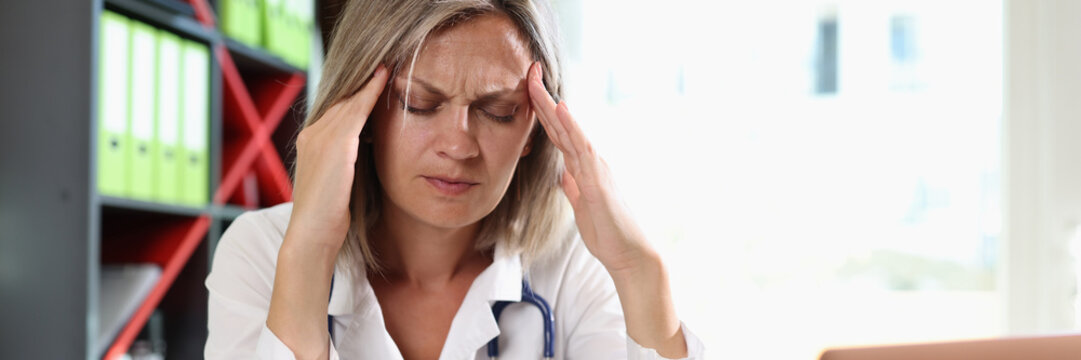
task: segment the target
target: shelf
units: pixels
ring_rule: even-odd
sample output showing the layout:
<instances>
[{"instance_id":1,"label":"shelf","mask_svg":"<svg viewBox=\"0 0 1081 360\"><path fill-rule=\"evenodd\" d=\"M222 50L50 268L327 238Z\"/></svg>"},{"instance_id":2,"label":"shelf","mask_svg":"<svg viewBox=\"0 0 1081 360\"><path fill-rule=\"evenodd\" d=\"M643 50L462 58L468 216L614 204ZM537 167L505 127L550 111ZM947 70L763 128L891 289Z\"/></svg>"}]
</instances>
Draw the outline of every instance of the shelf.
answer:
<instances>
[{"instance_id":1,"label":"shelf","mask_svg":"<svg viewBox=\"0 0 1081 360\"><path fill-rule=\"evenodd\" d=\"M222 36L223 41L233 58L239 70L245 74L252 73L273 73L284 74L301 73L305 72L303 69L296 67L285 62L281 57L272 54L263 49L250 46L226 36Z\"/></svg>"},{"instance_id":2,"label":"shelf","mask_svg":"<svg viewBox=\"0 0 1081 360\"><path fill-rule=\"evenodd\" d=\"M100 210L100 264L129 263L154 263L162 267L162 276L110 346L104 358L115 359L126 353L151 314L158 308L172 309L171 314L186 314L186 299L199 296L204 307L195 320L185 317L180 328L205 331L205 291L202 285L215 246L224 226L247 211L292 200L292 185L274 137L283 119L293 114L298 97L306 86L306 72L263 50L238 42L223 35L214 27L215 16L206 0L189 0L196 18L178 14L142 0L105 0L106 8L148 23L209 44L214 74L213 99L218 105L212 107L212 140L211 203L202 207L159 203L108 196L91 193L92 208ZM200 355L202 350L196 345L205 340L205 332L184 335L181 352L172 354ZM246 202L247 207L229 203L236 196L260 199ZM295 131L290 123L282 131Z\"/></svg>"},{"instance_id":3,"label":"shelf","mask_svg":"<svg viewBox=\"0 0 1081 360\"><path fill-rule=\"evenodd\" d=\"M100 260L102 264L141 263L154 263L164 268L181 242L193 221L205 215L194 216L148 212L139 209L111 208L102 209L101 233L102 234Z\"/></svg>"},{"instance_id":4,"label":"shelf","mask_svg":"<svg viewBox=\"0 0 1081 360\"><path fill-rule=\"evenodd\" d=\"M146 263L155 263L163 269L160 278L116 338L105 355L105 359L117 359L126 353L132 342L171 286L178 275L207 234L211 219L206 215L196 217L182 216L163 216L159 214L124 208L120 209L109 208L107 212L102 210L101 264Z\"/></svg>"},{"instance_id":5,"label":"shelf","mask_svg":"<svg viewBox=\"0 0 1081 360\"><path fill-rule=\"evenodd\" d=\"M109 207L119 209L137 210L155 213L184 216L198 216L209 212L207 208L203 207L196 207L181 205L157 203L153 202L108 196L103 195L99 195L99 203L104 207Z\"/></svg>"},{"instance_id":6,"label":"shelf","mask_svg":"<svg viewBox=\"0 0 1081 360\"><path fill-rule=\"evenodd\" d=\"M21 1L4 7L3 33L15 40L3 50L13 65L7 68L12 83L35 85L7 93L4 103L8 118L42 119L38 121L5 122L0 138L22 161L0 161L4 209L19 209L0 216L5 239L0 264L16 273L0 271L3 283L0 317L6 326L0 358L99 359L97 336L111 337L99 328L103 305L120 304L116 299L102 300L102 291L109 291L101 272L115 264L151 263L162 268L161 275L144 299L138 299L135 313L124 320L119 333L109 342L104 359L122 359L141 330L160 327L146 324L152 313L162 313L168 358L200 358L206 340L207 296L204 283L216 244L233 220L255 206L270 206L291 199L291 184L280 154L293 130L279 123L293 123L293 112L304 112L295 104L307 85L306 73L256 47L248 47L226 38L216 27L216 16L207 0L162 0L187 3L191 11L177 12L152 0L102 0L63 2ZM100 168L101 94L101 14L107 10L209 47L208 187L211 204L191 206L158 203L99 194L96 176ZM243 191L258 199L250 209L227 202L233 195ZM242 114L225 118L226 107L243 110ZM235 137L223 139L230 126ZM60 345L42 345L41 338Z\"/></svg>"},{"instance_id":7,"label":"shelf","mask_svg":"<svg viewBox=\"0 0 1081 360\"><path fill-rule=\"evenodd\" d=\"M221 219L231 221L235 220L238 217L245 212L255 209L247 209L239 206L231 205L212 205L210 209L211 216L216 219Z\"/></svg>"},{"instance_id":8,"label":"shelf","mask_svg":"<svg viewBox=\"0 0 1081 360\"><path fill-rule=\"evenodd\" d=\"M217 219L222 219L231 221L246 211L255 210L233 205L227 205L211 204L206 207L194 207L182 205L166 204L137 200L102 195L98 195L99 199L98 203L105 209L106 213L127 211L140 212L170 216L174 216L195 217L204 215L208 215L212 218Z\"/></svg>"},{"instance_id":9,"label":"shelf","mask_svg":"<svg viewBox=\"0 0 1081 360\"><path fill-rule=\"evenodd\" d=\"M214 50L221 67L223 84L223 126L227 131L226 138L234 139L222 147L222 174L220 186L213 198L214 203L225 204L239 192L241 182L251 173L255 172L261 198L266 200L266 204L275 204L291 201L292 185L283 162L272 141L271 137L283 118L296 102L297 97L305 87L306 77L303 72L281 73L245 81L232 57L232 53L226 47L219 47Z\"/></svg>"},{"instance_id":10,"label":"shelf","mask_svg":"<svg viewBox=\"0 0 1081 360\"><path fill-rule=\"evenodd\" d=\"M185 1L177 0L140 0L146 2L147 2L173 13L180 15L195 18L195 10L190 4Z\"/></svg>"},{"instance_id":11,"label":"shelf","mask_svg":"<svg viewBox=\"0 0 1081 360\"><path fill-rule=\"evenodd\" d=\"M205 26L192 17L179 14L162 8L155 4L141 0L105 0L106 9L115 11L131 18L146 22L157 27L166 29L179 35L209 43L217 42L221 37L216 31Z\"/></svg>"}]
</instances>

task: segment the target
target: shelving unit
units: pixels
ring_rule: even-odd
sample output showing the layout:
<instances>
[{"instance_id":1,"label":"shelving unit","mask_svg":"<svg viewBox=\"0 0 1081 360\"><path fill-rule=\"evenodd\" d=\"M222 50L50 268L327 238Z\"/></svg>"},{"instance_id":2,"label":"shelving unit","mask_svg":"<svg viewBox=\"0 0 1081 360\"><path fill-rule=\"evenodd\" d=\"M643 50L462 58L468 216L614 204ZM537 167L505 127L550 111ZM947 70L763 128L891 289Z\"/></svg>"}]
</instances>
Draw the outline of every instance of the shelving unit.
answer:
<instances>
[{"instance_id":1,"label":"shelving unit","mask_svg":"<svg viewBox=\"0 0 1081 360\"><path fill-rule=\"evenodd\" d=\"M0 358L115 359L126 353L155 310L162 314L168 358L201 358L206 338L207 293L203 284L214 249L223 230L244 211L291 201L291 182L286 169L291 141L303 114L300 98L306 86L306 72L264 51L228 39L217 30L213 6L205 0L186 0L195 11L194 19L143 0L98 0L94 1L17 2L0 14L0 44L11 53L3 57L0 75L24 87L0 97L5 120L0 135L0 239L0 341ZM100 195L96 183L98 22L103 11L107 9L210 46L210 204L203 207L166 204ZM161 277L103 355L96 350L100 270L103 264L154 263L162 268Z\"/></svg>"}]
</instances>

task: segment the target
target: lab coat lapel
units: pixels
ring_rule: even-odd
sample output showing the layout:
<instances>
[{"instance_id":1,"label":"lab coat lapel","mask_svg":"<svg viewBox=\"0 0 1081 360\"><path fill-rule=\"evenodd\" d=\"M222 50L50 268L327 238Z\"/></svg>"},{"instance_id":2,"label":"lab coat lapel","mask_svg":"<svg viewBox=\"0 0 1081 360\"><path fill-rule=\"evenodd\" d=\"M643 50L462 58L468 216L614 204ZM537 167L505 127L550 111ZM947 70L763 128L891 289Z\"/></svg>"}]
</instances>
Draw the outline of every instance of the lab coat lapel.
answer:
<instances>
[{"instance_id":1,"label":"lab coat lapel","mask_svg":"<svg viewBox=\"0 0 1081 360\"><path fill-rule=\"evenodd\" d=\"M497 245L493 263L474 280L454 319L440 355L440 359L447 360L473 359L479 350L500 333L497 321L492 313L491 306L495 301L520 301L522 272L520 255L505 252L503 248Z\"/></svg>"},{"instance_id":2,"label":"lab coat lapel","mask_svg":"<svg viewBox=\"0 0 1081 360\"><path fill-rule=\"evenodd\" d=\"M356 278L347 272L336 269L332 281L332 290L330 296L328 307L328 314L335 317L351 315L358 313L363 309L370 307L367 303L371 299L365 298L362 286L358 286L355 280Z\"/></svg>"},{"instance_id":3,"label":"lab coat lapel","mask_svg":"<svg viewBox=\"0 0 1081 360\"><path fill-rule=\"evenodd\" d=\"M493 338L499 335L500 331L490 307L496 301L521 301L522 264L519 254L506 252L502 247L497 245L492 264L475 279L452 322L451 328L441 352L440 359L450 360L471 359ZM359 280L342 271L335 271L333 289L327 311L341 327L336 327L335 344L342 359L385 359L400 360L403 356L386 330L381 308L370 284L364 274L360 274Z\"/></svg>"},{"instance_id":4,"label":"lab coat lapel","mask_svg":"<svg viewBox=\"0 0 1081 360\"><path fill-rule=\"evenodd\" d=\"M402 360L402 355L387 331L381 310L372 288L362 274L359 282L344 272L335 271L334 286L328 306L328 312L341 327L336 328L335 339L336 344L341 359L379 359Z\"/></svg>"}]
</instances>

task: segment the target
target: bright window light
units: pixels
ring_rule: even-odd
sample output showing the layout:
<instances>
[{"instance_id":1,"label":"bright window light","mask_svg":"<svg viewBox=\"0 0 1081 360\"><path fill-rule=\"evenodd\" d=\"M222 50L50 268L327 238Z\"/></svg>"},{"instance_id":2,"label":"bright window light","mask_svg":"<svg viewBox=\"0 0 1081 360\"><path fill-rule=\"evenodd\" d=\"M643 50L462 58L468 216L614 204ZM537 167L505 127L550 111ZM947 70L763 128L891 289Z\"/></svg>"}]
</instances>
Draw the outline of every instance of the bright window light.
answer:
<instances>
[{"instance_id":1,"label":"bright window light","mask_svg":"<svg viewBox=\"0 0 1081 360\"><path fill-rule=\"evenodd\" d=\"M653 243L666 255L680 317L706 342L711 358L754 359L812 359L825 347L993 336L1002 333L1003 310L996 276L999 260L1001 176L1002 4L978 0L918 1L673 1L663 3L607 0L558 1L566 45L568 105L613 170L622 194Z\"/></svg>"}]
</instances>

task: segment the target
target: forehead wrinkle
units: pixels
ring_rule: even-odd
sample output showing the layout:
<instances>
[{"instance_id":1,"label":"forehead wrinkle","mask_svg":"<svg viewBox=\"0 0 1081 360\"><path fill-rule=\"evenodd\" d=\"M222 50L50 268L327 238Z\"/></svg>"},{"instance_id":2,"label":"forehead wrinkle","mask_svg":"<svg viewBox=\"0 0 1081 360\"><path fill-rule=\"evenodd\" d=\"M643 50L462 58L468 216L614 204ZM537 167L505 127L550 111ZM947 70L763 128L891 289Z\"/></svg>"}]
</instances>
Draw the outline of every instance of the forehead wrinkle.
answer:
<instances>
[{"instance_id":1,"label":"forehead wrinkle","mask_svg":"<svg viewBox=\"0 0 1081 360\"><path fill-rule=\"evenodd\" d=\"M476 91L472 92L474 96L474 100L490 99L504 97L508 95L514 95L525 91L525 78L520 78L516 85L505 86L492 82L478 81L485 85L478 86ZM437 96L446 96L445 92L437 86L421 78L414 76L412 80L414 84ZM404 77L398 77L395 84L399 91L405 90L403 83L410 81Z\"/></svg>"},{"instance_id":2,"label":"forehead wrinkle","mask_svg":"<svg viewBox=\"0 0 1081 360\"><path fill-rule=\"evenodd\" d=\"M523 78L514 74L485 74L475 73L475 77L472 81L469 94L474 100L484 98L502 97L526 91L525 90Z\"/></svg>"},{"instance_id":3,"label":"forehead wrinkle","mask_svg":"<svg viewBox=\"0 0 1081 360\"><path fill-rule=\"evenodd\" d=\"M466 74L460 79L455 79L455 84L448 90L436 82L415 74L412 79L414 89L422 89L434 96L448 98L461 98L472 101L483 100L492 100L510 97L519 97L524 96L526 89L525 77L509 73L509 71L490 71L495 69L489 68L485 71L472 71ZM402 77L396 79L398 91L404 91L409 79Z\"/></svg>"},{"instance_id":4,"label":"forehead wrinkle","mask_svg":"<svg viewBox=\"0 0 1081 360\"><path fill-rule=\"evenodd\" d=\"M520 33L507 17L498 15L485 15L433 34L427 43L422 46L413 78L419 86L435 94L450 98L466 98L473 100L488 97L504 90L506 94L495 94L504 97L511 94L524 96L526 72L531 63L529 53Z\"/></svg>"}]
</instances>

